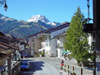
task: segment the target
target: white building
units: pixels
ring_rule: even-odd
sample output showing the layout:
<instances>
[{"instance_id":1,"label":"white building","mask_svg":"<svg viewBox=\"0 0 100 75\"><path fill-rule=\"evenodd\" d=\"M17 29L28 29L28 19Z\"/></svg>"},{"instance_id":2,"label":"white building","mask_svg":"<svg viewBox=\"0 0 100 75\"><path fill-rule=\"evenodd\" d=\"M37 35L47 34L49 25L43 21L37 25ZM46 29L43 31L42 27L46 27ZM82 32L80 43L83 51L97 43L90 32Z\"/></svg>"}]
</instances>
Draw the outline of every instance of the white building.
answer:
<instances>
[{"instance_id":1,"label":"white building","mask_svg":"<svg viewBox=\"0 0 100 75\"><path fill-rule=\"evenodd\" d=\"M56 56L61 57L63 56L63 51L65 51L63 43L64 43L66 39L65 40L66 33L63 33L61 34L57 36L56 35L57 43L57 53L58 55Z\"/></svg>"},{"instance_id":2,"label":"white building","mask_svg":"<svg viewBox=\"0 0 100 75\"><path fill-rule=\"evenodd\" d=\"M57 36L63 33L68 29L69 25L69 23L65 23L57 27L48 29L48 30L43 31L27 36L25 37L28 38L29 38L29 42L30 52L33 51L35 52L33 53L38 53L39 51L43 51L44 52L46 56L59 56L57 55L61 56L58 54L59 52L57 49L57 40L56 36ZM62 41L62 43L65 39L64 40L61 36ZM34 42L32 40L34 37ZM33 45L34 44L34 47Z\"/></svg>"}]
</instances>

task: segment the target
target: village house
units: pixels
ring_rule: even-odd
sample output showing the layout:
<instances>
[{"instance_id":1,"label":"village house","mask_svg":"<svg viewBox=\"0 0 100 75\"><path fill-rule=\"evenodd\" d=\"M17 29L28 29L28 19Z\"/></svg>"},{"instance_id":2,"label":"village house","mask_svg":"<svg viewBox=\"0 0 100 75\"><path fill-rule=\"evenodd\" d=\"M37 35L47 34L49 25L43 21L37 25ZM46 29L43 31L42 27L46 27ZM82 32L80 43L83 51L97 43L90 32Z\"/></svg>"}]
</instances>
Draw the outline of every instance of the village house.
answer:
<instances>
[{"instance_id":1,"label":"village house","mask_svg":"<svg viewBox=\"0 0 100 75\"><path fill-rule=\"evenodd\" d=\"M44 52L45 56L59 56L57 55L61 56L58 54L57 47L57 40L56 36L57 36L65 32L65 30L66 32L69 26L69 23L63 23L63 24L59 26L54 28L50 28L50 29L39 32L25 37L28 38L29 38L29 51L31 55L34 55L34 53L43 52ZM63 51L65 51L64 49Z\"/></svg>"},{"instance_id":2,"label":"village house","mask_svg":"<svg viewBox=\"0 0 100 75\"><path fill-rule=\"evenodd\" d=\"M15 45L18 43L18 40L11 35L9 34L5 34L4 36L4 34L0 32L0 74L3 75L3 74L8 75L8 74L11 75L17 75L20 71L20 62L18 60L20 59L19 55L18 46Z\"/></svg>"},{"instance_id":3,"label":"village house","mask_svg":"<svg viewBox=\"0 0 100 75\"><path fill-rule=\"evenodd\" d=\"M19 48L19 51L21 55L21 57L27 56L28 54L28 46L29 48L28 41L24 38L16 38L19 40L19 45L18 43Z\"/></svg>"},{"instance_id":4,"label":"village house","mask_svg":"<svg viewBox=\"0 0 100 75\"><path fill-rule=\"evenodd\" d=\"M42 52L46 55L44 56L50 56L63 57L66 52L67 55L71 53L67 50L67 52L64 48L64 44L63 46L64 41L66 41L65 36L66 36L66 32L69 26L69 23L63 23L63 24L57 27L48 29L49 30L42 31L25 37L28 38L29 38L29 52L31 55L35 55L33 54L36 53ZM88 42L89 40L89 44L91 47L93 40L91 33L90 35L89 33ZM91 52L91 48L90 47L89 53Z\"/></svg>"},{"instance_id":5,"label":"village house","mask_svg":"<svg viewBox=\"0 0 100 75\"><path fill-rule=\"evenodd\" d=\"M66 51L65 51L64 46L64 44L63 43L67 40L65 39L66 33L65 32L55 37L57 40L57 47L56 45L57 49L58 57L63 57L65 55L63 54L68 52Z\"/></svg>"}]
</instances>

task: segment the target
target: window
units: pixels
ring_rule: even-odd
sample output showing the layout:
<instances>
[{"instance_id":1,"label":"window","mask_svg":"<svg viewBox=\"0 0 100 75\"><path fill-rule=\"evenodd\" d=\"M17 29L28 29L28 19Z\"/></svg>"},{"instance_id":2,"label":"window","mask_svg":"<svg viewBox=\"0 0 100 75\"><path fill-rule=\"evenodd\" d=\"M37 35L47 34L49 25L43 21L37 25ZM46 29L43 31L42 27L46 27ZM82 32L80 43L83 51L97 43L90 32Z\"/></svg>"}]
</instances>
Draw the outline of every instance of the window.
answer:
<instances>
[{"instance_id":1,"label":"window","mask_svg":"<svg viewBox=\"0 0 100 75\"><path fill-rule=\"evenodd\" d=\"M36 39L32 38L32 42L36 41L34 40Z\"/></svg>"},{"instance_id":2,"label":"window","mask_svg":"<svg viewBox=\"0 0 100 75\"><path fill-rule=\"evenodd\" d=\"M33 43L33 47L35 47L35 43Z\"/></svg>"},{"instance_id":3,"label":"window","mask_svg":"<svg viewBox=\"0 0 100 75\"><path fill-rule=\"evenodd\" d=\"M47 41L47 36L46 39Z\"/></svg>"},{"instance_id":4,"label":"window","mask_svg":"<svg viewBox=\"0 0 100 75\"><path fill-rule=\"evenodd\" d=\"M49 35L49 39L50 41L50 37Z\"/></svg>"},{"instance_id":5,"label":"window","mask_svg":"<svg viewBox=\"0 0 100 75\"><path fill-rule=\"evenodd\" d=\"M47 42L46 44L45 44L47 48L48 46Z\"/></svg>"},{"instance_id":6,"label":"window","mask_svg":"<svg viewBox=\"0 0 100 75\"><path fill-rule=\"evenodd\" d=\"M59 41L59 36L58 39Z\"/></svg>"},{"instance_id":7,"label":"window","mask_svg":"<svg viewBox=\"0 0 100 75\"><path fill-rule=\"evenodd\" d=\"M48 44L48 47L50 47L50 44Z\"/></svg>"}]
</instances>

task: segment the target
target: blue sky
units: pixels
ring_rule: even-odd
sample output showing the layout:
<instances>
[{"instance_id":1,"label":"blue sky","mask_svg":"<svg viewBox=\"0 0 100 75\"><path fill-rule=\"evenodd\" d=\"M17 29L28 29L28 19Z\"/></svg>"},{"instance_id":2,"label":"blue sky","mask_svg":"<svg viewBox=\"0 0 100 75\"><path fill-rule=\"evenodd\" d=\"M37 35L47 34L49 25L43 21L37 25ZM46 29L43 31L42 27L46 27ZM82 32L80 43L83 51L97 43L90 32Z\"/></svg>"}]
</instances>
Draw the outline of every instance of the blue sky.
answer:
<instances>
[{"instance_id":1,"label":"blue sky","mask_svg":"<svg viewBox=\"0 0 100 75\"><path fill-rule=\"evenodd\" d=\"M3 7L4 6L0 7L0 13L11 18L15 18L14 19L27 21L32 15L43 15L51 22L58 22L62 23L66 21L70 22L72 17L76 11L79 5L79 7L80 7L83 14L84 14L85 18L87 18L87 0L7 0L8 10L6 11L5 12ZM90 0L90 15L92 19L93 11L92 4L92 0Z\"/></svg>"}]
</instances>

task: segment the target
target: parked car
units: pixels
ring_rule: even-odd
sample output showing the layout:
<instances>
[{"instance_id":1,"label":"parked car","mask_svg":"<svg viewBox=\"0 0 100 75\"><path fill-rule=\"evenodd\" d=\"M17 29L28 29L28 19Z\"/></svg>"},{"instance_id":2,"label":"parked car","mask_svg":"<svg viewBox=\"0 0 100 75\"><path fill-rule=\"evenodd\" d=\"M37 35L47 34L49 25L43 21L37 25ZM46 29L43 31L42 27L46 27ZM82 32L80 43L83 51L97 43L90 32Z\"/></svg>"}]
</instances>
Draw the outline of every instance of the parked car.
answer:
<instances>
[{"instance_id":1,"label":"parked car","mask_svg":"<svg viewBox=\"0 0 100 75\"><path fill-rule=\"evenodd\" d=\"M21 71L24 71L29 70L29 62L24 61L20 63L22 64L20 65Z\"/></svg>"},{"instance_id":2,"label":"parked car","mask_svg":"<svg viewBox=\"0 0 100 75\"><path fill-rule=\"evenodd\" d=\"M25 58L30 58L34 56L31 55L25 55Z\"/></svg>"}]
</instances>

